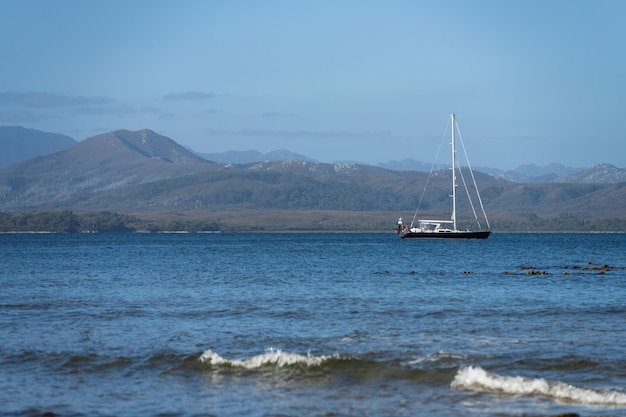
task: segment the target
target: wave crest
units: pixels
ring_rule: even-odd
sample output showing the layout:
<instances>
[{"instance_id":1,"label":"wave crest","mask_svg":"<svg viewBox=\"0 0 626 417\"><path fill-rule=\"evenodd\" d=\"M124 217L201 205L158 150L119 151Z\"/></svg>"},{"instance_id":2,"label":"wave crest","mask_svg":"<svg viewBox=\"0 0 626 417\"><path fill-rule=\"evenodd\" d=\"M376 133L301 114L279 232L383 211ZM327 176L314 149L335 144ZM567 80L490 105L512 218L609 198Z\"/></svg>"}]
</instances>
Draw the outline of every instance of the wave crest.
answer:
<instances>
[{"instance_id":1,"label":"wave crest","mask_svg":"<svg viewBox=\"0 0 626 417\"><path fill-rule=\"evenodd\" d=\"M323 355L319 356L315 356L308 353L305 355L294 353L284 352L279 349L269 348L262 354L253 356L246 359L228 359L223 357L209 349L204 352L198 359L203 363L218 366L225 366L239 367L247 369L257 369L269 365L280 367L302 364L308 366L318 366L333 357Z\"/></svg>"},{"instance_id":2,"label":"wave crest","mask_svg":"<svg viewBox=\"0 0 626 417\"><path fill-rule=\"evenodd\" d=\"M550 381L540 378L527 378L519 376L510 377L488 372L481 368L470 366L459 370L451 384L451 388L503 393L513 395L538 395L553 398L557 400L581 404L598 405L626 405L626 392L611 390L598 390L576 387L559 381Z\"/></svg>"}]
</instances>

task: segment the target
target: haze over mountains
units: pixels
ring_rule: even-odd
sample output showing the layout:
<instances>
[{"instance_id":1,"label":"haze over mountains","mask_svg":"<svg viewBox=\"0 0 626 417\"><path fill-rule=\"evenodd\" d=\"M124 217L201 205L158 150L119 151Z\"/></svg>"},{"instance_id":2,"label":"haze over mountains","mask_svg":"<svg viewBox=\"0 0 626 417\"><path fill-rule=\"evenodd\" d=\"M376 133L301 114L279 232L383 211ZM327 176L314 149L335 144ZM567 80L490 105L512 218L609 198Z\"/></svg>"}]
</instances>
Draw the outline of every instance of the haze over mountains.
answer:
<instances>
[{"instance_id":1,"label":"haze over mountains","mask_svg":"<svg viewBox=\"0 0 626 417\"><path fill-rule=\"evenodd\" d=\"M609 164L601 164L586 168L576 168L566 167L558 163L553 163L545 166L538 166L534 164L523 165L511 170L505 170L487 167L474 167L475 170L514 182L539 183L551 182L564 183L614 183L626 181L626 169L621 169ZM0 168L6 167L32 157L44 155L48 153L72 146L79 143L68 136L15 126L0 126ZM197 153L201 158L218 163L226 163L243 164L266 161L295 161L318 162L306 156L282 149L264 153L255 150L239 151L234 150L218 153ZM434 166L430 163L407 158L402 160L394 160L380 163L375 166L392 170L412 170L422 172L428 172L432 169L444 169L444 166ZM355 163L359 165L358 161L342 161L338 163Z\"/></svg>"},{"instance_id":2,"label":"haze over mountains","mask_svg":"<svg viewBox=\"0 0 626 417\"><path fill-rule=\"evenodd\" d=\"M310 162L318 162L303 155L291 152L287 150L276 150L265 154L255 150L239 151L232 150L232 151L217 153L200 153L199 155L208 160L217 162L243 164L254 162L268 161L291 160Z\"/></svg>"},{"instance_id":3,"label":"haze over mountains","mask_svg":"<svg viewBox=\"0 0 626 417\"><path fill-rule=\"evenodd\" d=\"M575 168L569 168L557 163L544 166L539 166L532 164L521 166L513 170L507 170L485 167L477 167L475 170L512 181L537 183L542 182L552 182L583 170ZM266 161L291 160L311 162L319 162L300 154L293 153L287 150L277 150L264 154L255 150L246 151L232 151L208 154L198 154L209 160L217 162L230 163L246 163ZM406 158L402 160L393 160L376 164L377 167L393 170L409 170L421 172L429 172L433 169L445 169L447 166L433 164L415 160L410 158ZM360 163L357 161L347 160L349 161L334 161L334 163ZM612 182L608 176L602 176L603 182ZM567 180L564 182L576 182Z\"/></svg>"},{"instance_id":4,"label":"haze over mountains","mask_svg":"<svg viewBox=\"0 0 626 417\"><path fill-rule=\"evenodd\" d=\"M18 126L0 126L0 168L6 167L23 160L37 156L43 155L64 148L69 147L78 143L73 139L64 135L39 131Z\"/></svg>"},{"instance_id":5,"label":"haze over mountains","mask_svg":"<svg viewBox=\"0 0 626 417\"><path fill-rule=\"evenodd\" d=\"M278 161L250 152L246 155L254 160L261 157L268 160L243 163L210 161L191 152L171 139L146 129L134 132L123 130L98 135L53 152L27 159L0 170L0 211L19 213L66 210L85 212L105 210L135 214L176 213L231 213L243 211L336 211L410 213L417 207L429 173L410 170L395 170L352 163L321 163L308 160L295 160L294 154L283 154ZM520 183L476 171L476 176L486 208L492 217L503 219L500 226L503 230L513 220L530 228L543 216L574 221L580 218L626 218L626 183L613 181L622 177L624 171L605 164L569 175L579 183ZM442 169L431 176L428 197L420 204L423 210L436 212L448 210L450 175L449 169ZM469 208L467 201L459 200L459 211Z\"/></svg>"}]
</instances>

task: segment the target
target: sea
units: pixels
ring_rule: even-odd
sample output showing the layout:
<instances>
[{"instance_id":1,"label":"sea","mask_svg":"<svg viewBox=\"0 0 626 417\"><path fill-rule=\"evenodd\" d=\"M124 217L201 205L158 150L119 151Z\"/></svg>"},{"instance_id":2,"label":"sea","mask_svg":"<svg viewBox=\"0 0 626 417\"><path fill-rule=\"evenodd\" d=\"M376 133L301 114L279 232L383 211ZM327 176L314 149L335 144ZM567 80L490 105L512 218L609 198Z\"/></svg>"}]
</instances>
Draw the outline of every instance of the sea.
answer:
<instances>
[{"instance_id":1,"label":"sea","mask_svg":"<svg viewBox=\"0 0 626 417\"><path fill-rule=\"evenodd\" d=\"M135 416L187 417L390 416L553 416L567 414L582 416L626 416L626 234L534 234L494 233L488 240L403 240L393 233L350 233L0 234L0 416L30 417Z\"/></svg>"}]
</instances>

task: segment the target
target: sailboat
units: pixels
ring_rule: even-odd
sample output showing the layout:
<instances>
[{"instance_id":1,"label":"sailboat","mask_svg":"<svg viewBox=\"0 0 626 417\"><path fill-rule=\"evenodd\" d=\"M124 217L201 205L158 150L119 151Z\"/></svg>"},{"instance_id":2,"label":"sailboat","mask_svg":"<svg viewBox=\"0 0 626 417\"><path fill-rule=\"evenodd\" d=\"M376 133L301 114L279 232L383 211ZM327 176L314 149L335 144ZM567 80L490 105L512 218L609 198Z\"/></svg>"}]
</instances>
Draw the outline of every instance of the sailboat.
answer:
<instances>
[{"instance_id":1,"label":"sailboat","mask_svg":"<svg viewBox=\"0 0 626 417\"><path fill-rule=\"evenodd\" d=\"M487 239L491 233L489 224L473 173L466 154L466 158L469 172L473 183L475 194L482 211L482 217L486 225L484 230L474 207L474 203L469 191L462 169L456 158L456 132L458 129L454 114L451 114L451 161L452 159L451 170L452 192L450 196L452 204L451 217L443 220L431 219L416 219L420 208L419 205L410 224L403 224L402 217L398 221L397 232L401 238L422 238L471 239ZM457 201L457 171L462 180L477 226L476 230L462 229L457 228L457 212L456 207ZM432 169L427 182L428 183L432 174ZM462 144L462 138L459 130L459 135Z\"/></svg>"}]
</instances>

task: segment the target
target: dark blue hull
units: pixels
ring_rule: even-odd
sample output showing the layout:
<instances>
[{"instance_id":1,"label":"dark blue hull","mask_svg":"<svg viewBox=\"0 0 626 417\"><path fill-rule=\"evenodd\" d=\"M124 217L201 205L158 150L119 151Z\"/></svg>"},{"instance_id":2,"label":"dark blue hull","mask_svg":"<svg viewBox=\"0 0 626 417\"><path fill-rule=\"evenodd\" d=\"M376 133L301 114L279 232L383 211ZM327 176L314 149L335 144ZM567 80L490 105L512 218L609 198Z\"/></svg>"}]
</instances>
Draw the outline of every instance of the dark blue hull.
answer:
<instances>
[{"instance_id":1,"label":"dark blue hull","mask_svg":"<svg viewBox=\"0 0 626 417\"><path fill-rule=\"evenodd\" d=\"M492 231L455 231L457 232L448 231L446 232L410 232L402 233L400 237L404 239L414 239L412 238L421 239L484 239L488 238Z\"/></svg>"}]
</instances>

